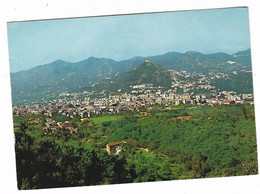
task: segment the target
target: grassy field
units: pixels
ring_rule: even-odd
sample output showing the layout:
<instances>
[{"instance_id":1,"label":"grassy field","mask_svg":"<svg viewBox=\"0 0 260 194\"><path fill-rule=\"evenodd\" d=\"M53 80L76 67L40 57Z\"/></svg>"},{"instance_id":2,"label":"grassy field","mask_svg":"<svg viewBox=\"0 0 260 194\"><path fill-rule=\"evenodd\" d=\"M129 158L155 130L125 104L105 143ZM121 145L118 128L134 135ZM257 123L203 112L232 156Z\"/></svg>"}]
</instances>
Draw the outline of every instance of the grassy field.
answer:
<instances>
[{"instance_id":1,"label":"grassy field","mask_svg":"<svg viewBox=\"0 0 260 194\"><path fill-rule=\"evenodd\" d=\"M119 120L124 116L118 115L107 115L103 116L95 117L90 118L90 121L92 121L97 124L102 124L104 122L115 121Z\"/></svg>"}]
</instances>

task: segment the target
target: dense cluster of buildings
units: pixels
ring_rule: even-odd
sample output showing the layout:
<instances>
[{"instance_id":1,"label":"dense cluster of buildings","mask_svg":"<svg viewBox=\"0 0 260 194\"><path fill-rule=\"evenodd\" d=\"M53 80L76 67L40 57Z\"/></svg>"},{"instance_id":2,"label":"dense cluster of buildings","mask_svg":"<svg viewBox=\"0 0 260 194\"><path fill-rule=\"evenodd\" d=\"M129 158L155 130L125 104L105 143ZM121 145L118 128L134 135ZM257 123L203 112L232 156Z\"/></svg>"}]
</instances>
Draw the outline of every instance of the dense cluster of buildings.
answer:
<instances>
[{"instance_id":1,"label":"dense cluster of buildings","mask_svg":"<svg viewBox=\"0 0 260 194\"><path fill-rule=\"evenodd\" d=\"M172 71L175 75L185 77L185 80L173 79L171 84L171 88L166 90L162 87L154 87L153 84L143 84L131 86L131 92L122 93L120 88L117 93L109 93L108 97L105 90L97 93L99 97L91 97L96 92L90 91L92 92L87 91L75 93L61 93L57 99L39 104L16 106L13 107L13 114L23 115L24 114L42 114L51 117L55 114L61 114L72 118L76 116L83 118L91 117L94 114L99 114L103 113L108 114L112 114L119 113L126 110L137 111L144 107L150 107L155 104L166 105L164 106L184 104L196 104L201 105L208 104L213 106L218 105L240 104L245 103L254 104L253 94L238 94L233 91L219 91L209 83L211 79L227 77L225 76L229 76L223 73L213 73L208 76L201 73L188 73L185 71L178 72L176 71ZM198 91L203 91L205 92L198 93ZM194 79L195 76L198 79Z\"/></svg>"},{"instance_id":2,"label":"dense cluster of buildings","mask_svg":"<svg viewBox=\"0 0 260 194\"><path fill-rule=\"evenodd\" d=\"M143 107L149 107L155 104L158 104L167 106L171 105L188 104L196 104L201 105L203 104L218 105L216 104L223 105L243 103L248 103L253 104L253 94L239 94L239 95L234 92L230 92L224 91L218 93L218 95L212 93L211 96L204 94L190 95L192 94L178 94L174 93L172 89L166 91L158 90L154 93L152 92L147 92L134 94L130 94L126 93L119 95L111 95L107 98L97 98L91 99L88 97L85 99L78 99L72 98L70 101L66 98L52 101L40 104L31 105L13 106L13 114L21 115L24 114L42 114L51 117L56 114L64 115L72 118L78 116L82 118L91 117L91 115L96 114L104 113L109 114L119 113L123 111L128 110L133 111L138 110ZM220 98L221 95L225 98Z\"/></svg>"}]
</instances>

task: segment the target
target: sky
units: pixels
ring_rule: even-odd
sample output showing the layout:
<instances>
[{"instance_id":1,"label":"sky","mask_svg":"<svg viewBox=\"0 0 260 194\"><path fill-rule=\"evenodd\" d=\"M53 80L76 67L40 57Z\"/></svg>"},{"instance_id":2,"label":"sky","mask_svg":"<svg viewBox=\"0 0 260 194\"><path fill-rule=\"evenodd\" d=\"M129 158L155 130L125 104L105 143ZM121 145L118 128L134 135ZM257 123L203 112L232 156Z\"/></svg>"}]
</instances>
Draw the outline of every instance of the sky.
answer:
<instances>
[{"instance_id":1,"label":"sky","mask_svg":"<svg viewBox=\"0 0 260 194\"><path fill-rule=\"evenodd\" d=\"M162 54L173 51L183 53L189 51L198 51L206 54L220 52L224 52L230 54L250 48L250 40L248 10L247 8L227 8L225 9L219 9L188 11L170 12L143 14L78 18L14 22L8 23L8 37L10 68L10 72L16 72L52 62L58 59L64 60L70 62L77 62L92 57L100 57L110 58L118 61L131 58L137 56L149 56Z\"/></svg>"}]
</instances>

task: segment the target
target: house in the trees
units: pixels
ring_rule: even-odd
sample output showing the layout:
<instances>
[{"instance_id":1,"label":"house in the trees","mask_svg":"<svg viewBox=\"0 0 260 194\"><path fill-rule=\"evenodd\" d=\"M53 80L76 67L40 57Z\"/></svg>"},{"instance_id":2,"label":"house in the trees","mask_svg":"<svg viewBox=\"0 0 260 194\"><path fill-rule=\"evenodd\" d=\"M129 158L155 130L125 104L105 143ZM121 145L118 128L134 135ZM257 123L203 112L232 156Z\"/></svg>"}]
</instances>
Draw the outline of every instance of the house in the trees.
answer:
<instances>
[{"instance_id":1,"label":"house in the trees","mask_svg":"<svg viewBox=\"0 0 260 194\"><path fill-rule=\"evenodd\" d=\"M148 112L139 112L140 116L141 115L147 116L148 114Z\"/></svg>"},{"instance_id":2,"label":"house in the trees","mask_svg":"<svg viewBox=\"0 0 260 194\"><path fill-rule=\"evenodd\" d=\"M40 119L36 118L38 119L35 119L31 118L27 121L28 125L39 124L40 123Z\"/></svg>"},{"instance_id":3,"label":"house in the trees","mask_svg":"<svg viewBox=\"0 0 260 194\"><path fill-rule=\"evenodd\" d=\"M56 124L55 120L53 120L50 118L45 118L46 121L45 124L47 127L47 128L51 126L56 126Z\"/></svg>"},{"instance_id":4,"label":"house in the trees","mask_svg":"<svg viewBox=\"0 0 260 194\"><path fill-rule=\"evenodd\" d=\"M42 129L44 134L47 135L48 133L49 132L47 127L43 127Z\"/></svg>"},{"instance_id":5,"label":"house in the trees","mask_svg":"<svg viewBox=\"0 0 260 194\"><path fill-rule=\"evenodd\" d=\"M56 129L57 125L56 121L51 119L52 118L48 118L44 119L47 121L45 123L47 130L44 130L46 134L46 131L48 133L54 131Z\"/></svg>"},{"instance_id":6,"label":"house in the trees","mask_svg":"<svg viewBox=\"0 0 260 194\"><path fill-rule=\"evenodd\" d=\"M65 123L59 122L57 123L60 128L65 130L69 131L70 134L74 134L78 132L77 129L78 128L74 128L71 122L67 121L63 122Z\"/></svg>"},{"instance_id":7,"label":"house in the trees","mask_svg":"<svg viewBox=\"0 0 260 194\"><path fill-rule=\"evenodd\" d=\"M192 119L192 116L181 116L177 117L172 118L174 119L172 120L177 121L180 120L178 121L188 120Z\"/></svg>"},{"instance_id":8,"label":"house in the trees","mask_svg":"<svg viewBox=\"0 0 260 194\"><path fill-rule=\"evenodd\" d=\"M82 118L81 121L82 123L86 123L90 121L89 120L88 118Z\"/></svg>"},{"instance_id":9,"label":"house in the trees","mask_svg":"<svg viewBox=\"0 0 260 194\"><path fill-rule=\"evenodd\" d=\"M110 142L112 143L108 143L106 146L106 149L109 155L110 153L119 154L122 150L122 149L119 142Z\"/></svg>"},{"instance_id":10,"label":"house in the trees","mask_svg":"<svg viewBox=\"0 0 260 194\"><path fill-rule=\"evenodd\" d=\"M223 103L225 105L230 105L235 103L235 101L229 100L223 100L222 104Z\"/></svg>"}]
</instances>

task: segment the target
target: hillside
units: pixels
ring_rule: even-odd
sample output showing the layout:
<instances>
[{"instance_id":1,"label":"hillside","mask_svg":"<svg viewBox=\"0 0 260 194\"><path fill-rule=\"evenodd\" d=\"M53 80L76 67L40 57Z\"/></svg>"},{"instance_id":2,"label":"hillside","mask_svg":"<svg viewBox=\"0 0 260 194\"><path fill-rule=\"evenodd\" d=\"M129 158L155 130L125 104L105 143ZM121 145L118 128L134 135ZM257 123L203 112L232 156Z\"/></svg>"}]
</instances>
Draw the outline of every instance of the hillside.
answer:
<instances>
[{"instance_id":1,"label":"hillside","mask_svg":"<svg viewBox=\"0 0 260 194\"><path fill-rule=\"evenodd\" d=\"M248 70L252 70L251 63L251 53L249 48L248 50L239 52L231 55L225 53L221 53L205 54L199 52L193 51L189 51L185 53L171 52L162 55L143 57L136 57L129 60L119 62L128 66L129 69L135 67L143 61L145 60L149 60L167 69L173 69L177 71L181 71L184 70L190 72L203 72L201 73L215 72L232 73L233 71L244 70L242 69Z\"/></svg>"},{"instance_id":2,"label":"hillside","mask_svg":"<svg viewBox=\"0 0 260 194\"><path fill-rule=\"evenodd\" d=\"M238 72L237 75L231 75L230 74L229 79L216 79L212 80L212 86L213 84L216 88L227 91L234 91L238 93L253 93L253 86L252 73L250 72Z\"/></svg>"},{"instance_id":3,"label":"hillside","mask_svg":"<svg viewBox=\"0 0 260 194\"><path fill-rule=\"evenodd\" d=\"M70 121L78 130L77 134L69 134L63 129L44 134L42 129L45 125L44 121L46 117L42 115L30 115L14 116L15 147L18 189L35 189L94 185L144 182L170 180L250 175L258 174L258 167L254 107L250 105L240 106L235 105L214 107L208 106L181 105L171 110L166 106L154 105L147 116L141 115L137 112L127 112L116 115L110 115L102 114L91 117L88 123L82 123L79 118L74 118L58 115L52 118L56 122ZM106 153L106 145L112 142L119 142L122 150L118 155ZM172 119L184 115L190 115L190 120L176 121ZM38 124L27 124L31 119L40 120Z\"/></svg>"},{"instance_id":4,"label":"hillside","mask_svg":"<svg viewBox=\"0 0 260 194\"><path fill-rule=\"evenodd\" d=\"M251 58L250 49L240 52L230 55L223 53L205 54L193 51L190 51L185 53L171 52L161 55L142 57L141 56L121 61L116 61L112 59L91 57L85 60L76 63L72 63L60 60L57 60L49 64L41 65L28 70L22 71L15 73L11 73L12 99L13 105L33 103L37 103L48 99L55 98L60 93L66 91L78 90L89 86L104 79L108 79L123 72L127 72L136 68L146 60L152 61L165 69L173 69L177 71L185 70L189 72L203 72L201 73L215 72L232 73L233 71L246 70L251 70ZM146 78L138 78L139 81L133 82L133 84L150 81L147 75ZM162 84L163 80L161 80L157 77L158 83ZM135 79L138 77L136 73Z\"/></svg>"},{"instance_id":5,"label":"hillside","mask_svg":"<svg viewBox=\"0 0 260 194\"><path fill-rule=\"evenodd\" d=\"M104 80L97 83L94 86L86 88L88 90L100 91L104 90L112 92L116 92L119 88L123 92L130 91L131 89L130 85L131 86L142 84L153 84L153 86L157 87L159 86L169 88L171 83L172 77L171 73L166 69L150 61L146 60L145 62L138 67L126 73L119 74L119 75L113 78Z\"/></svg>"},{"instance_id":6,"label":"hillside","mask_svg":"<svg viewBox=\"0 0 260 194\"><path fill-rule=\"evenodd\" d=\"M190 51L188 52L187 52L179 58L178 59L172 66L175 69L179 71L184 70L185 70L189 72L194 72L194 71L203 73L216 72L231 73L232 71L236 71L244 69L248 69L246 66L237 62L233 56L223 53L218 53L210 54L206 55L198 52Z\"/></svg>"},{"instance_id":7,"label":"hillside","mask_svg":"<svg viewBox=\"0 0 260 194\"><path fill-rule=\"evenodd\" d=\"M103 79L108 76L115 74L120 69L117 62L111 59L101 58L100 59L92 57L88 59L81 61L77 63L71 63L60 60L55 61L49 64L38 66L29 70L11 74L12 96L13 104L21 104L26 103L39 102L43 100L52 98L61 92L73 90L96 82Z\"/></svg>"},{"instance_id":8,"label":"hillside","mask_svg":"<svg viewBox=\"0 0 260 194\"><path fill-rule=\"evenodd\" d=\"M243 51L235 53L234 55L233 53L234 60L246 66L248 70L252 69L251 64L251 50L249 49L244 51Z\"/></svg>"}]
</instances>

